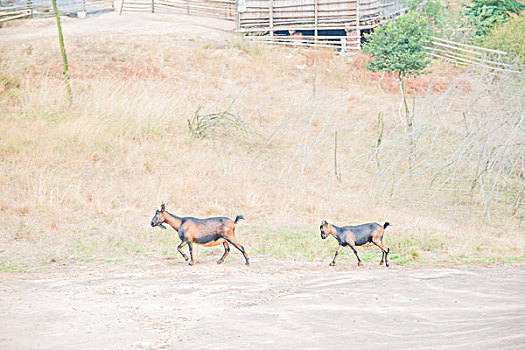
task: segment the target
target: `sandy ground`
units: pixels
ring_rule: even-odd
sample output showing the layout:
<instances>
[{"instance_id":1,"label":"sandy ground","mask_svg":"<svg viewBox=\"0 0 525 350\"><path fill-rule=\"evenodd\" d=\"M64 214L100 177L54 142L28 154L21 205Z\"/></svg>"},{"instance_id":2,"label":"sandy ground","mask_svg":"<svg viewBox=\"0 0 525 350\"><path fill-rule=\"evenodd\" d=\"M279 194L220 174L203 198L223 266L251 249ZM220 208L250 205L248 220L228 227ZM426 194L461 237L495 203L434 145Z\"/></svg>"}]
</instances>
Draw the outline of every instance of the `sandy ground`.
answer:
<instances>
[{"instance_id":1,"label":"sandy ground","mask_svg":"<svg viewBox=\"0 0 525 350\"><path fill-rule=\"evenodd\" d=\"M362 269L349 262L341 262L339 267L329 268L326 262L284 262L268 259L254 259L250 267L245 267L240 257L233 257L221 266L211 256L200 258L196 266L189 267L180 259L149 259L133 263L111 264L93 264L55 268L44 274L3 274L4 281L0 283L0 349L168 349L184 347L203 349L359 348L422 349L450 348L467 349L523 349L525 345L525 268L416 269L412 270L396 267L385 270L369 263Z\"/></svg>"},{"instance_id":2,"label":"sandy ground","mask_svg":"<svg viewBox=\"0 0 525 350\"><path fill-rule=\"evenodd\" d=\"M233 38L234 22L207 17L190 16L183 14L124 13L121 17L115 12L82 19L65 17L61 20L65 40L69 36L81 36L106 33L116 35L120 33L140 35L154 34L175 35L181 38L201 39L211 41L221 41ZM21 20L6 23L0 30L0 41L27 41L50 37L58 37L55 18Z\"/></svg>"}]
</instances>

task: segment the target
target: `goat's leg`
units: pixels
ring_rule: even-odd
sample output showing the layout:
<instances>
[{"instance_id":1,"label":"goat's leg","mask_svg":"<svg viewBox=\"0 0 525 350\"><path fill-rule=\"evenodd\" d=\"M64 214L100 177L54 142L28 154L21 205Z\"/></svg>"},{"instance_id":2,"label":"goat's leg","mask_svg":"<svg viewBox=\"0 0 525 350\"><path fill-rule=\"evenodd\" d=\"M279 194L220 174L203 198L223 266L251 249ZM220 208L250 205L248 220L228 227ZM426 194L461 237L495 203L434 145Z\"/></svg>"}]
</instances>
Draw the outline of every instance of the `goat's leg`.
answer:
<instances>
[{"instance_id":1,"label":"goat's leg","mask_svg":"<svg viewBox=\"0 0 525 350\"><path fill-rule=\"evenodd\" d=\"M379 264L379 265L383 265L384 263L385 252L383 251L382 250L381 260Z\"/></svg>"},{"instance_id":2,"label":"goat's leg","mask_svg":"<svg viewBox=\"0 0 525 350\"><path fill-rule=\"evenodd\" d=\"M193 247L193 242L189 241L187 243L189 248L190 258L189 266L190 265L194 265L195 261L194 262Z\"/></svg>"},{"instance_id":3,"label":"goat's leg","mask_svg":"<svg viewBox=\"0 0 525 350\"><path fill-rule=\"evenodd\" d=\"M229 254L230 250L229 245L227 241L224 241L223 244L225 250L223 255L222 256L217 262L217 264L221 264L227 256Z\"/></svg>"},{"instance_id":4,"label":"goat's leg","mask_svg":"<svg viewBox=\"0 0 525 350\"><path fill-rule=\"evenodd\" d=\"M383 262L383 255L384 257L384 262L386 267L389 267L387 257L390 251L390 249L386 246L384 244L381 239L373 239L372 242L381 249L382 253L382 258L380 264L381 266Z\"/></svg>"},{"instance_id":5,"label":"goat's leg","mask_svg":"<svg viewBox=\"0 0 525 350\"><path fill-rule=\"evenodd\" d=\"M356 244L349 243L350 248L351 248L355 255L358 260L358 266L363 266L362 261L358 255L355 245Z\"/></svg>"},{"instance_id":6,"label":"goat's leg","mask_svg":"<svg viewBox=\"0 0 525 350\"><path fill-rule=\"evenodd\" d=\"M188 257L182 250L183 247L187 245L187 242L184 241L183 240L177 248L177 249L186 261L188 261L189 258Z\"/></svg>"},{"instance_id":7,"label":"goat's leg","mask_svg":"<svg viewBox=\"0 0 525 350\"><path fill-rule=\"evenodd\" d=\"M341 245L339 245L335 253L333 260L329 265L330 266L335 266L336 264L336 260L342 251L343 250L343 246Z\"/></svg>"},{"instance_id":8,"label":"goat's leg","mask_svg":"<svg viewBox=\"0 0 525 350\"><path fill-rule=\"evenodd\" d=\"M249 266L249 259L247 254L244 248L238 241L235 236L232 235L229 237L225 239L230 243L242 253L245 259L245 265Z\"/></svg>"}]
</instances>

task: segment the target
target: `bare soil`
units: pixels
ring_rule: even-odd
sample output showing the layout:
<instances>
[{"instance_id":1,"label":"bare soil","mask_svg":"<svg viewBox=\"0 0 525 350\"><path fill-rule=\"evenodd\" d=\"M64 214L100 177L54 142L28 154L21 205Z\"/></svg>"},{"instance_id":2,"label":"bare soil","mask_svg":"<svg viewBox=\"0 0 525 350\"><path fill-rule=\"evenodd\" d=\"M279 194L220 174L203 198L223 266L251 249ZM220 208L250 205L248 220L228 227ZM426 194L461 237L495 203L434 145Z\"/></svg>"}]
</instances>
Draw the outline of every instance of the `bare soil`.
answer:
<instances>
[{"instance_id":1,"label":"bare soil","mask_svg":"<svg viewBox=\"0 0 525 350\"><path fill-rule=\"evenodd\" d=\"M137 35L146 35L150 34L161 35L175 35L179 38L202 39L208 41L221 41L233 37L234 22L207 17L189 16L177 13L169 14L134 13L124 13L120 16L115 12L84 19L77 19L65 17L61 17L64 37L80 35L84 36L102 33L117 35L121 33ZM26 41L57 36L56 20L52 18L9 21L0 30L0 41Z\"/></svg>"},{"instance_id":2,"label":"bare soil","mask_svg":"<svg viewBox=\"0 0 525 350\"><path fill-rule=\"evenodd\" d=\"M212 256L202 257L193 268L180 259L148 259L129 263L85 264L52 268L49 272L34 274L3 274L4 281L0 283L0 349L170 349L184 346L197 349L356 348L377 348L385 346L392 349L437 348L483 349L488 348L522 349L525 344L525 268L409 269L394 266L388 269L369 263L362 269L347 261L332 269L327 262L289 262L267 259L255 259L249 267L243 266L241 257L232 256L222 265L217 265Z\"/></svg>"}]
</instances>

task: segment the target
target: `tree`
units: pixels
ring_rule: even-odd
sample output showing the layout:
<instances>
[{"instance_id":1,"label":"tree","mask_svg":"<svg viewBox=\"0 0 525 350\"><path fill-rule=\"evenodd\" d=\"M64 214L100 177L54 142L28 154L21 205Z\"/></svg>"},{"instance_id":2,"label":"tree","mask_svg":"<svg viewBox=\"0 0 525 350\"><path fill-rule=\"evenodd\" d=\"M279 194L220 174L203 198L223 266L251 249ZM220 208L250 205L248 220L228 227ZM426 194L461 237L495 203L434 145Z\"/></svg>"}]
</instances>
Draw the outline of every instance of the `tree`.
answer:
<instances>
[{"instance_id":1,"label":"tree","mask_svg":"<svg viewBox=\"0 0 525 350\"><path fill-rule=\"evenodd\" d=\"M390 72L397 74L399 80L408 131L411 154L413 150L412 132L413 128L413 116L408 107L403 79L407 76L417 75L421 74L430 61L425 48L429 40L427 22L425 18L420 16L415 13L411 13L407 15L399 17L397 20L389 22L379 27L371 34L366 36L367 41L363 46L363 51L371 56L371 60L366 63L366 69L375 72L381 71ZM412 153L409 160L411 168Z\"/></svg>"},{"instance_id":2,"label":"tree","mask_svg":"<svg viewBox=\"0 0 525 350\"><path fill-rule=\"evenodd\" d=\"M489 34L496 25L507 22L508 19L512 13L518 15L519 15L521 11L525 9L525 5L521 4L515 0L473 0L471 5L462 5L466 8L465 13L470 23L475 29L474 37L478 39L482 38Z\"/></svg>"},{"instance_id":3,"label":"tree","mask_svg":"<svg viewBox=\"0 0 525 350\"><path fill-rule=\"evenodd\" d=\"M60 18L58 11L56 0L52 0L54 12L56 18L58 33L59 41L63 63L64 69L64 76L69 103L71 106L72 100L72 94L70 85L70 81L68 71L68 66L66 53L64 43Z\"/></svg>"}]
</instances>

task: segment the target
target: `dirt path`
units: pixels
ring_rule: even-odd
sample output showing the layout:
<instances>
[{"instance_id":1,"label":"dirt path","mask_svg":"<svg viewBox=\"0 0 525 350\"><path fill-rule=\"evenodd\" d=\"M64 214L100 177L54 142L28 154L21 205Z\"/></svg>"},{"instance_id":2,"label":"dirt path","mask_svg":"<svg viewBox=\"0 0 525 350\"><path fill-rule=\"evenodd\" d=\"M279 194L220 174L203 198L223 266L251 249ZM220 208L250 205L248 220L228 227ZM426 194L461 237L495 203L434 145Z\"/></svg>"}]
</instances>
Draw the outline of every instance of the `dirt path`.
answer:
<instances>
[{"instance_id":1,"label":"dirt path","mask_svg":"<svg viewBox=\"0 0 525 350\"><path fill-rule=\"evenodd\" d=\"M121 16L114 12L84 19L62 17L64 38L71 36L84 36L100 34L106 34L117 35L121 33L136 35L159 34L176 35L180 38L202 39L206 41L223 41L233 38L234 22L214 18L193 16L182 14L125 13ZM56 20L51 18L33 19L8 22L0 31L0 41L28 41L57 36Z\"/></svg>"},{"instance_id":2,"label":"dirt path","mask_svg":"<svg viewBox=\"0 0 525 350\"><path fill-rule=\"evenodd\" d=\"M387 270L370 266L360 269L347 262L334 269L323 263L287 263L262 259L245 268L240 259L233 259L222 265L216 265L211 257L207 257L192 268L177 260L145 260L132 264L79 266L37 275L2 275L11 279L0 282L0 349L169 349L183 346L197 349L282 348L378 348L382 345L392 349L434 348L493 348L518 349L525 347L525 269L509 269L491 268L410 270L395 268Z\"/></svg>"}]
</instances>

